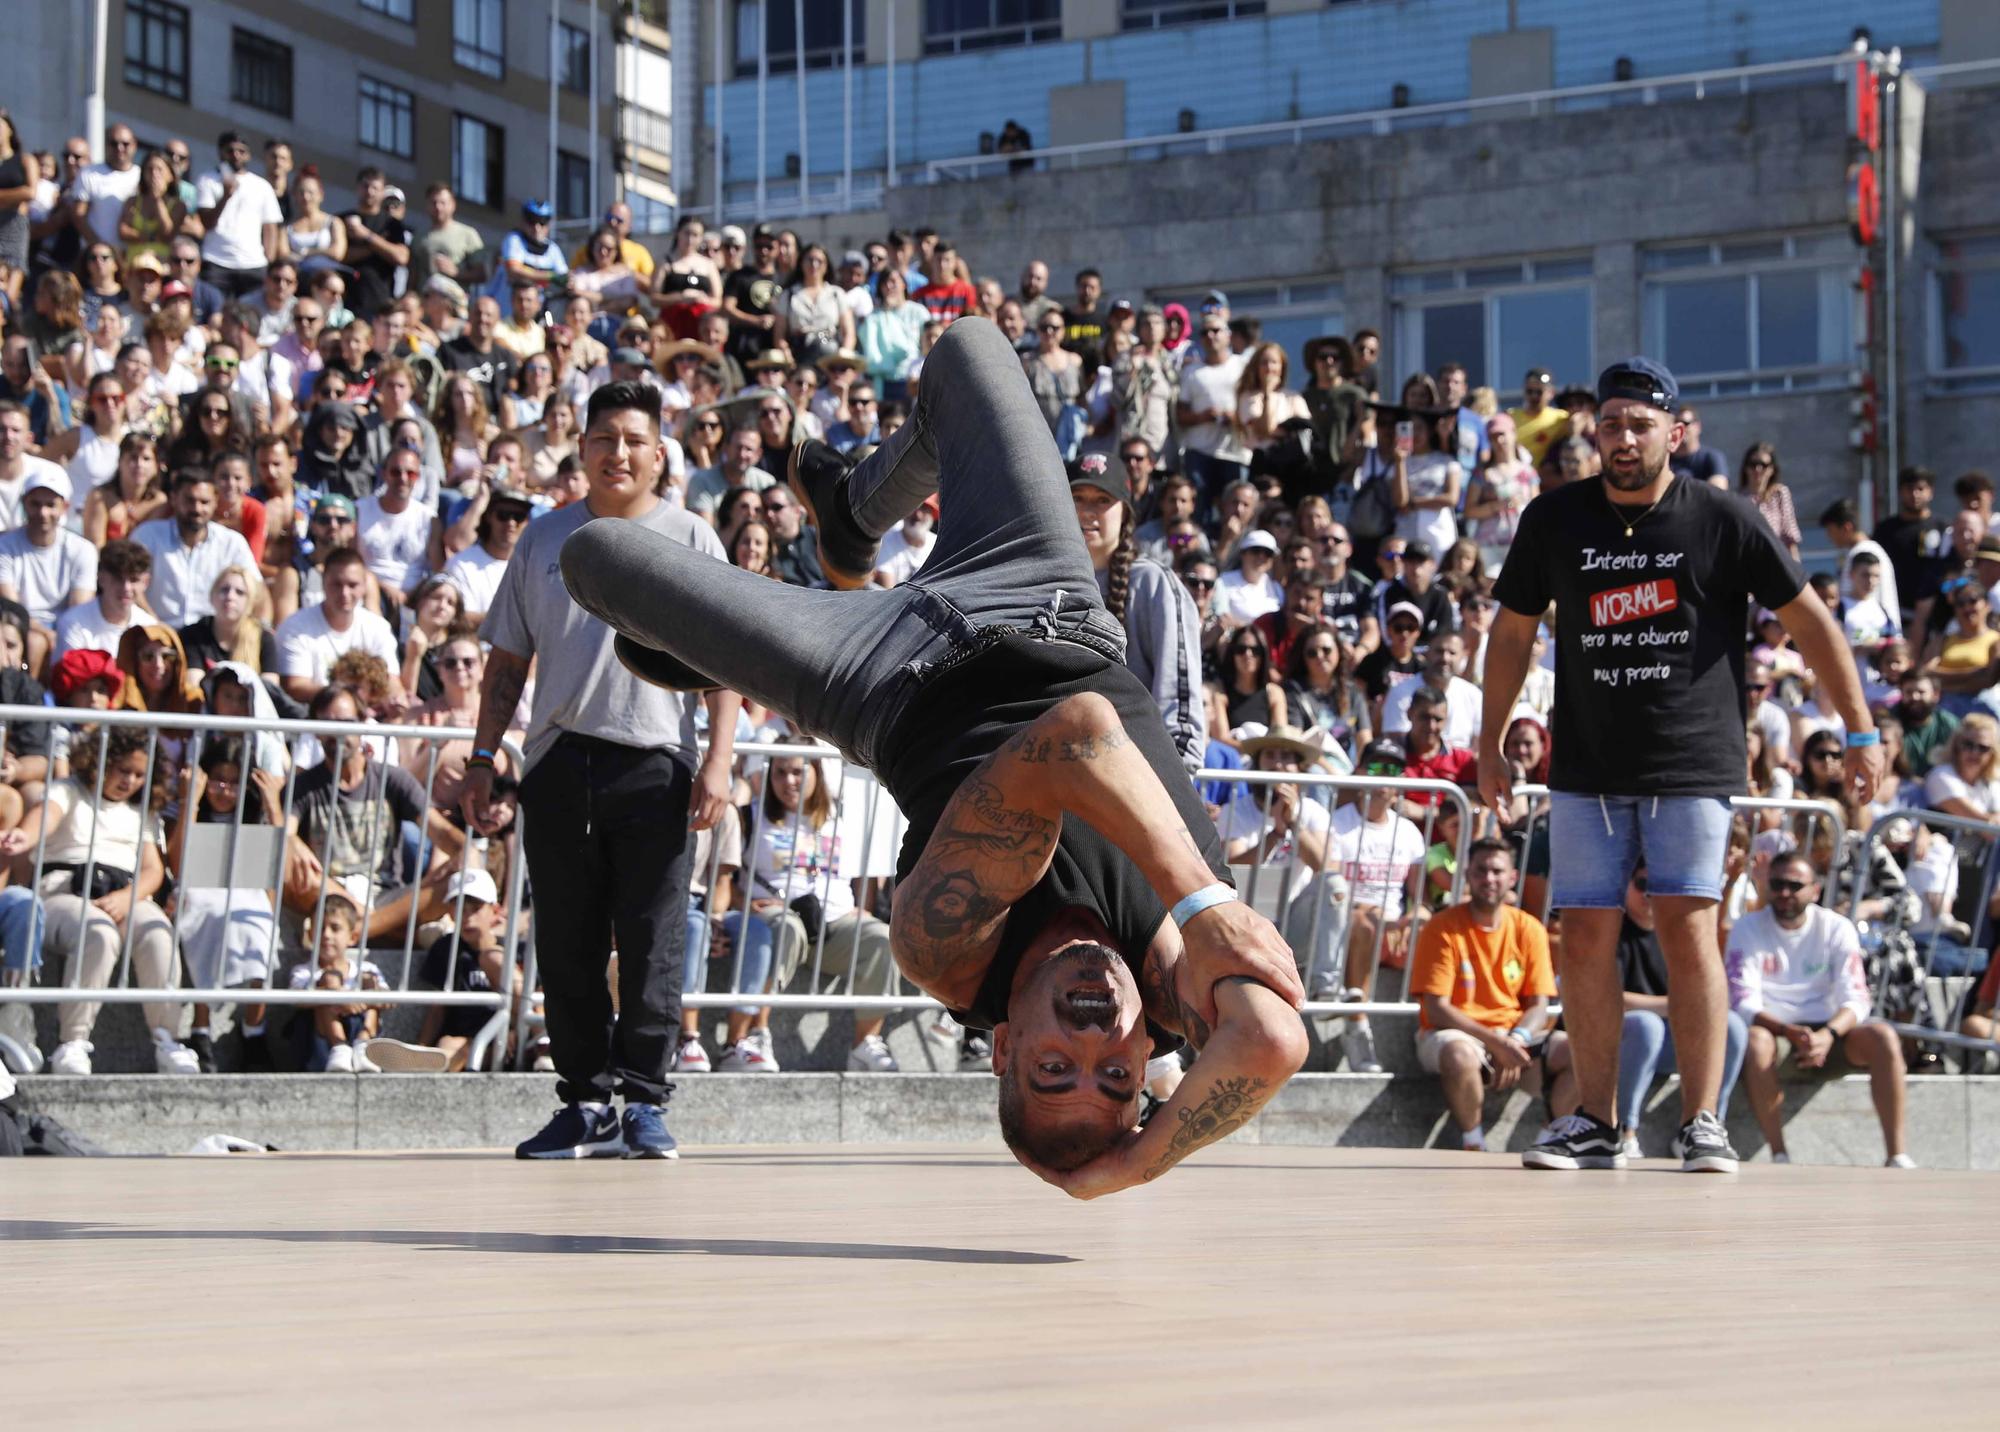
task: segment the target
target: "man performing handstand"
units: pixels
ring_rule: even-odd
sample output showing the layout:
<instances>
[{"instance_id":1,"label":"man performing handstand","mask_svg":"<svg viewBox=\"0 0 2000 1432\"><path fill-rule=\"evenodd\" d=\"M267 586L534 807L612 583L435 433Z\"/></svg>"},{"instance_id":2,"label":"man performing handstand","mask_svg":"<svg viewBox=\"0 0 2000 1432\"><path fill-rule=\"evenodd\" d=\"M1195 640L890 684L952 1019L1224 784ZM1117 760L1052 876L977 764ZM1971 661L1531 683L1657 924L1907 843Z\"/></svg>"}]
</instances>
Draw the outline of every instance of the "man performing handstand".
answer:
<instances>
[{"instance_id":1,"label":"man performing handstand","mask_svg":"<svg viewBox=\"0 0 2000 1432\"><path fill-rule=\"evenodd\" d=\"M790 481L818 527L822 566L842 591L794 589L699 556L632 523L588 523L564 544L561 568L575 601L617 630L620 659L644 678L679 689L721 686L768 705L876 772L910 820L892 911L893 953L906 976L973 1026L992 1025L1002 1135L1022 1164L1079 1197L1093 1197L1151 1179L1247 1122L1305 1060L1301 985L1290 948L1227 884L1222 848L1145 687L1122 664L1124 630L1101 603L1058 453L1009 343L989 321L959 319L932 350L912 420L852 471L829 448L811 442L792 453ZM879 538L936 491L943 524L920 576L891 590L866 586ZM1141 1129L1136 1122L1148 1053L1175 1034L1203 1052L1168 1104Z\"/></svg>"}]
</instances>

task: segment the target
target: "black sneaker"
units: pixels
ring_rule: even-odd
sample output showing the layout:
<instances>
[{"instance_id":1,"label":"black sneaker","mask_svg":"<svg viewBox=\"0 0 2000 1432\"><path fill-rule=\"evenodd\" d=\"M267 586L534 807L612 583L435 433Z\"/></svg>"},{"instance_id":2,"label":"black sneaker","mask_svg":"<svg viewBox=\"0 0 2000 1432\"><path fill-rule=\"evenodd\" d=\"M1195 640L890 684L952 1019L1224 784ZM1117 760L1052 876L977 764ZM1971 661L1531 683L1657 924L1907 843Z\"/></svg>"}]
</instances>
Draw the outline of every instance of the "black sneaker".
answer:
<instances>
[{"instance_id":1,"label":"black sneaker","mask_svg":"<svg viewBox=\"0 0 2000 1432\"><path fill-rule=\"evenodd\" d=\"M1703 1110L1682 1126L1673 1143L1673 1151L1681 1157L1683 1172L1708 1173L1737 1173L1739 1166L1739 1156L1731 1145L1725 1128L1713 1113Z\"/></svg>"},{"instance_id":2,"label":"black sneaker","mask_svg":"<svg viewBox=\"0 0 2000 1432\"><path fill-rule=\"evenodd\" d=\"M1569 1171L1584 1169L1617 1169L1625 1167L1627 1162L1617 1130L1591 1116L1580 1112L1556 1119L1545 1128L1535 1143L1522 1152L1522 1165L1528 1169Z\"/></svg>"},{"instance_id":3,"label":"black sneaker","mask_svg":"<svg viewBox=\"0 0 2000 1432\"><path fill-rule=\"evenodd\" d=\"M848 459L823 442L809 439L795 446L788 465L787 484L801 502L816 532L821 568L833 588L854 591L868 585L876 564L880 544L859 532L850 515L842 486L852 466Z\"/></svg>"},{"instance_id":4,"label":"black sneaker","mask_svg":"<svg viewBox=\"0 0 2000 1432\"><path fill-rule=\"evenodd\" d=\"M657 1105L641 1103L627 1103L620 1126L624 1145L624 1157L628 1159L678 1159L677 1143L666 1127L662 1108Z\"/></svg>"},{"instance_id":5,"label":"black sneaker","mask_svg":"<svg viewBox=\"0 0 2000 1432\"><path fill-rule=\"evenodd\" d=\"M573 1159L622 1156L626 1151L617 1114L606 1105L587 1110L581 1104L568 1104L561 1109L540 1132L517 1146L515 1151L517 1159Z\"/></svg>"},{"instance_id":6,"label":"black sneaker","mask_svg":"<svg viewBox=\"0 0 2000 1432\"><path fill-rule=\"evenodd\" d=\"M614 653L621 664L633 675L650 684L672 691L694 694L718 690L720 684L673 656L646 645L621 633L614 636Z\"/></svg>"},{"instance_id":7,"label":"black sneaker","mask_svg":"<svg viewBox=\"0 0 2000 1432\"><path fill-rule=\"evenodd\" d=\"M275 1063L265 1031L257 1034L241 1036L237 1065L239 1073L275 1072Z\"/></svg>"},{"instance_id":8,"label":"black sneaker","mask_svg":"<svg viewBox=\"0 0 2000 1432\"><path fill-rule=\"evenodd\" d=\"M216 1073L216 1064L211 1036L207 1031L196 1030L190 1033L183 1043L197 1058L199 1073Z\"/></svg>"}]
</instances>

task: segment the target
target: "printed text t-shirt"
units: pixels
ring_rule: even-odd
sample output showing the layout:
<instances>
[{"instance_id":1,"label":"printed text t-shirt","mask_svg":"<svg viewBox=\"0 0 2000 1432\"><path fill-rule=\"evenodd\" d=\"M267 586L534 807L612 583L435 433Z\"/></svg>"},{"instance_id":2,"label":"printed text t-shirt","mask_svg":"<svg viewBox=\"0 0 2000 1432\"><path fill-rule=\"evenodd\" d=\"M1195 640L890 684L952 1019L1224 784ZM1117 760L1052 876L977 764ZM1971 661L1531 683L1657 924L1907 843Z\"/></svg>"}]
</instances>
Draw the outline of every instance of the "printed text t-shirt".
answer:
<instances>
[{"instance_id":1,"label":"printed text t-shirt","mask_svg":"<svg viewBox=\"0 0 2000 1432\"><path fill-rule=\"evenodd\" d=\"M1749 601L1777 610L1796 598L1805 584L1804 573L1752 506L1708 485L1676 479L1654 510L1614 508L1601 478L1566 485L1539 497L1526 508L1494 594L1511 611L1537 618L1552 600L1559 610L1551 788L1575 793L1663 797L1740 795L1745 791L1744 632Z\"/></svg>"}]
</instances>

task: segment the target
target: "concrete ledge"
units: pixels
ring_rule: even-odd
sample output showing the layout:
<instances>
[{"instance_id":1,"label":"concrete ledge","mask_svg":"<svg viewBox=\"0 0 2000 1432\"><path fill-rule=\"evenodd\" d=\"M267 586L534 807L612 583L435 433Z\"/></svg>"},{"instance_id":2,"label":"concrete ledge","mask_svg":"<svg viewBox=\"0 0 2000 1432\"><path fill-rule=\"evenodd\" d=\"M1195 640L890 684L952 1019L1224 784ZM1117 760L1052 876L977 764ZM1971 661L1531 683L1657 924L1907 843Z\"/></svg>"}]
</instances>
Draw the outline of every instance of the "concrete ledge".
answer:
<instances>
[{"instance_id":1,"label":"concrete ledge","mask_svg":"<svg viewBox=\"0 0 2000 1432\"><path fill-rule=\"evenodd\" d=\"M51 1114L114 1154L182 1154L206 1134L225 1133L288 1151L504 1149L539 1126L555 1106L554 1077L531 1075L219 1075L200 1077L101 1075L22 1078L19 1099L25 1110ZM680 1079L670 1113L675 1135L687 1145L997 1141L992 1078L980 1075L787 1073L774 1075L705 1075ZM1435 1081L1421 1077L1314 1073L1297 1076L1238 1140L1258 1144L1412 1147L1453 1144ZM2000 1169L2000 1076L1919 1078L1909 1082L1909 1152L1927 1168ZM1882 1162L1883 1150L1865 1076L1850 1076L1787 1086L1787 1142L1796 1162L1870 1166ZM1543 1114L1538 1103L1513 1095L1489 1102L1486 1125L1490 1147L1520 1149L1532 1140ZM1678 1088L1670 1081L1655 1088L1640 1126L1647 1155L1664 1158L1678 1119ZM1764 1146L1741 1100L1729 1122L1737 1148L1747 1157L1760 1157Z\"/></svg>"}]
</instances>

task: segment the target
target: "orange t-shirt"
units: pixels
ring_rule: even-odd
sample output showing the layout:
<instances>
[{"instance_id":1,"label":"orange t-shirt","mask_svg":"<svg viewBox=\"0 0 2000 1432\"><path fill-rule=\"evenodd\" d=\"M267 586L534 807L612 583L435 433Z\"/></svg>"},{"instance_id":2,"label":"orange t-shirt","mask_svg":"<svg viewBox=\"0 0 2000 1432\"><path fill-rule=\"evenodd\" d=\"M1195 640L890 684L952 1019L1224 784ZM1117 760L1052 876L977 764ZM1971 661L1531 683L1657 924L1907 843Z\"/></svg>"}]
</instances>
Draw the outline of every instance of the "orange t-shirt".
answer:
<instances>
[{"instance_id":1,"label":"orange t-shirt","mask_svg":"<svg viewBox=\"0 0 2000 1432\"><path fill-rule=\"evenodd\" d=\"M1434 995L1447 1001L1475 1021L1495 1029L1509 1029L1519 1022L1527 998L1555 996L1556 992L1547 933L1541 923L1515 906L1503 907L1499 928L1488 931L1474 922L1469 905L1461 903L1428 920L1419 935L1411 977L1411 996ZM1434 1026L1420 1013L1420 1027L1428 1031Z\"/></svg>"}]
</instances>

